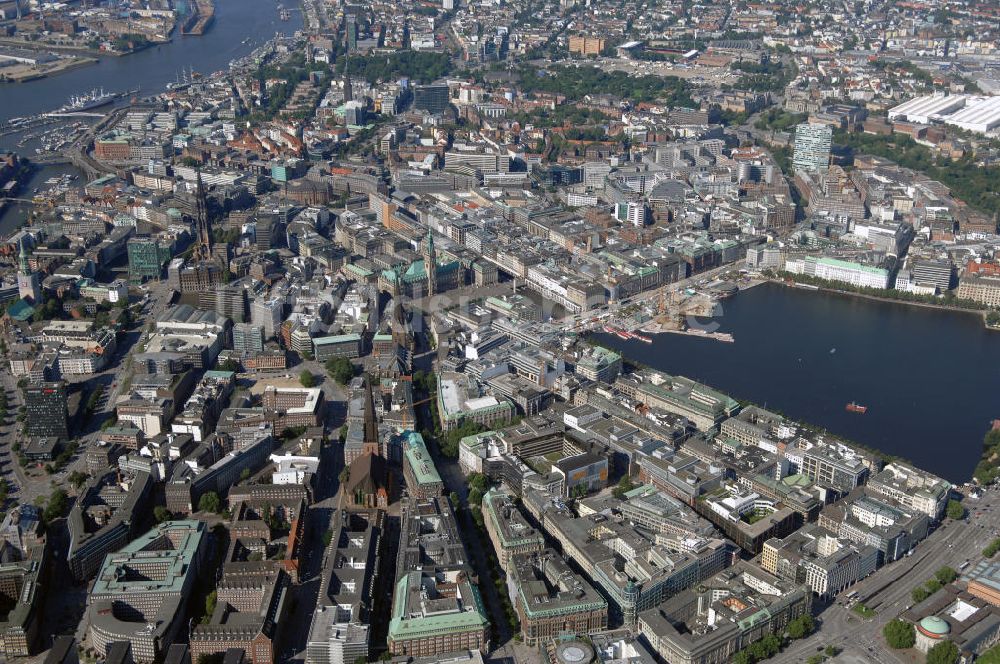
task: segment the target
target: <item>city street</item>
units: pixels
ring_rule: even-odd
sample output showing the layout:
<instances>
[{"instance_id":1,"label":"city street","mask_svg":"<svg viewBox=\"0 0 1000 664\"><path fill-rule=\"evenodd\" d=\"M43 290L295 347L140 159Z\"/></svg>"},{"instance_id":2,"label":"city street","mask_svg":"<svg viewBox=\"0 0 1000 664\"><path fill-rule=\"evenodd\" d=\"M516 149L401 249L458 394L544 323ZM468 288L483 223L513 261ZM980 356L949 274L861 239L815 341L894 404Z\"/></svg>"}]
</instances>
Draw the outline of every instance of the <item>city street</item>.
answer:
<instances>
[{"instance_id":1,"label":"city street","mask_svg":"<svg viewBox=\"0 0 1000 664\"><path fill-rule=\"evenodd\" d=\"M990 489L979 499L966 498L964 502L970 522L948 520L915 548L913 555L886 566L841 594L841 598L819 613L817 619L818 630L808 638L794 643L770 662L800 662L827 645L833 645L843 650L845 655L857 656L857 661L890 664L909 664L910 660L887 646L882 636L882 628L913 604L911 593L914 588L926 582L944 565L957 569L968 559L971 565L981 559L981 550L1000 533L1000 490ZM876 612L873 618L865 619L844 604L849 592L857 592L861 603Z\"/></svg>"}]
</instances>

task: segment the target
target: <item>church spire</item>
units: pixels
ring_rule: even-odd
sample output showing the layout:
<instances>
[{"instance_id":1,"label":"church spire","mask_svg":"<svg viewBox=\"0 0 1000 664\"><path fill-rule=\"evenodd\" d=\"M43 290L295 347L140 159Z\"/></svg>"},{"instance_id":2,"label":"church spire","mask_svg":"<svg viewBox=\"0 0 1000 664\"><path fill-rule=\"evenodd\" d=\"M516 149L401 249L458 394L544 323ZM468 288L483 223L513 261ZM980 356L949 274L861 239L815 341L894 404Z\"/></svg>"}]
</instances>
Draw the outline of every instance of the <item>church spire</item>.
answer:
<instances>
[{"instance_id":1,"label":"church spire","mask_svg":"<svg viewBox=\"0 0 1000 664\"><path fill-rule=\"evenodd\" d=\"M201 260L209 260L212 255L212 245L210 225L208 214L207 196L200 169L197 172L197 179L195 196L196 216L196 246L195 255Z\"/></svg>"},{"instance_id":2,"label":"church spire","mask_svg":"<svg viewBox=\"0 0 1000 664\"><path fill-rule=\"evenodd\" d=\"M23 236L18 240L19 246L19 265L20 273L26 276L31 274L31 271L29 263L29 256L26 249Z\"/></svg>"},{"instance_id":3,"label":"church spire","mask_svg":"<svg viewBox=\"0 0 1000 664\"><path fill-rule=\"evenodd\" d=\"M423 253L424 265L427 277L428 295L433 296L437 290L437 263L432 231L428 227L428 231L424 242Z\"/></svg>"}]
</instances>

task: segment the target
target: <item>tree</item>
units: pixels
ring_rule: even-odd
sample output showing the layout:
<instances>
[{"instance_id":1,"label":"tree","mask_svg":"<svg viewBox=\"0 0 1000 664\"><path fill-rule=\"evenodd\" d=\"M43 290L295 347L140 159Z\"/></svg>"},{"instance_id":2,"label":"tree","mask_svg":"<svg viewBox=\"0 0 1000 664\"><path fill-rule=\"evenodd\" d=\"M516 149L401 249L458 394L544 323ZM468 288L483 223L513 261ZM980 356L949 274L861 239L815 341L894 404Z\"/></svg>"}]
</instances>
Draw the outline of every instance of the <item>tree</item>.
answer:
<instances>
[{"instance_id":1,"label":"tree","mask_svg":"<svg viewBox=\"0 0 1000 664\"><path fill-rule=\"evenodd\" d=\"M777 654L780 651L782 643L780 638L774 634L768 634L761 639L760 642L763 646L766 653L766 657L770 658ZM805 616L810 619L810 623L812 619L811 616Z\"/></svg>"},{"instance_id":2,"label":"tree","mask_svg":"<svg viewBox=\"0 0 1000 664\"><path fill-rule=\"evenodd\" d=\"M51 493L42 516L46 522L50 522L64 515L68 505L67 494L62 488L56 488Z\"/></svg>"},{"instance_id":3,"label":"tree","mask_svg":"<svg viewBox=\"0 0 1000 664\"><path fill-rule=\"evenodd\" d=\"M994 646L976 658L977 664L1000 664L1000 646Z\"/></svg>"},{"instance_id":4,"label":"tree","mask_svg":"<svg viewBox=\"0 0 1000 664\"><path fill-rule=\"evenodd\" d=\"M482 495L488 490L489 482L488 478L482 473L473 472L468 476L467 481L468 487L477 489Z\"/></svg>"},{"instance_id":5,"label":"tree","mask_svg":"<svg viewBox=\"0 0 1000 664\"><path fill-rule=\"evenodd\" d=\"M452 491L449 495L449 500L451 504L453 510L457 510L460 505L460 500L459 496L456 492Z\"/></svg>"},{"instance_id":6,"label":"tree","mask_svg":"<svg viewBox=\"0 0 1000 664\"><path fill-rule=\"evenodd\" d=\"M74 471L67 476L67 480L74 488L78 489L85 483L88 478L88 474L83 472L78 471Z\"/></svg>"},{"instance_id":7,"label":"tree","mask_svg":"<svg viewBox=\"0 0 1000 664\"><path fill-rule=\"evenodd\" d=\"M949 519L956 520L962 519L965 514L965 510L960 501L953 499L948 499L946 510L946 515Z\"/></svg>"},{"instance_id":8,"label":"tree","mask_svg":"<svg viewBox=\"0 0 1000 664\"><path fill-rule=\"evenodd\" d=\"M244 468L241 472L240 477L240 481L245 481L251 476L251 472L249 468Z\"/></svg>"},{"instance_id":9,"label":"tree","mask_svg":"<svg viewBox=\"0 0 1000 664\"><path fill-rule=\"evenodd\" d=\"M333 532L331 529L327 529L324 533L322 539L324 547L328 547L332 540L333 536Z\"/></svg>"},{"instance_id":10,"label":"tree","mask_svg":"<svg viewBox=\"0 0 1000 664\"><path fill-rule=\"evenodd\" d=\"M883 634L887 643L891 648L898 649L912 648L915 643L915 631L913 625L905 621L897 619L891 622L887 623L883 629Z\"/></svg>"},{"instance_id":11,"label":"tree","mask_svg":"<svg viewBox=\"0 0 1000 664\"><path fill-rule=\"evenodd\" d=\"M306 388L310 388L314 387L316 383L316 379L314 375L308 370L304 370L300 372L299 380L302 386Z\"/></svg>"},{"instance_id":12,"label":"tree","mask_svg":"<svg viewBox=\"0 0 1000 664\"><path fill-rule=\"evenodd\" d=\"M172 516L171 512L161 505L157 505L153 511L154 517L157 523L162 523L170 519Z\"/></svg>"},{"instance_id":13,"label":"tree","mask_svg":"<svg viewBox=\"0 0 1000 664\"><path fill-rule=\"evenodd\" d=\"M215 610L217 602L217 592L213 590L206 596L205 603L205 622L208 622Z\"/></svg>"},{"instance_id":14,"label":"tree","mask_svg":"<svg viewBox=\"0 0 1000 664\"><path fill-rule=\"evenodd\" d=\"M956 570L949 566L944 566L935 571L935 579L942 585L946 585L954 581L958 578L958 574Z\"/></svg>"},{"instance_id":15,"label":"tree","mask_svg":"<svg viewBox=\"0 0 1000 664\"><path fill-rule=\"evenodd\" d=\"M624 495L635 488L635 487L629 475L624 475L620 480L617 486L612 491L614 497L620 500L623 499Z\"/></svg>"},{"instance_id":16,"label":"tree","mask_svg":"<svg viewBox=\"0 0 1000 664\"><path fill-rule=\"evenodd\" d=\"M327 372L339 385L346 385L354 376L355 372L353 364L347 358L339 357L328 360L325 366Z\"/></svg>"},{"instance_id":17,"label":"tree","mask_svg":"<svg viewBox=\"0 0 1000 664\"><path fill-rule=\"evenodd\" d=\"M229 358L219 364L219 370L226 371L235 372L239 370L240 366L236 360L232 358Z\"/></svg>"},{"instance_id":18,"label":"tree","mask_svg":"<svg viewBox=\"0 0 1000 664\"><path fill-rule=\"evenodd\" d=\"M805 614L789 622L787 629L789 638L796 640L807 636L814 630L814 621L811 615Z\"/></svg>"},{"instance_id":19,"label":"tree","mask_svg":"<svg viewBox=\"0 0 1000 664\"><path fill-rule=\"evenodd\" d=\"M202 495L199 501L198 506L199 511L206 512L219 513L221 505L221 501L219 495L213 491L209 491Z\"/></svg>"},{"instance_id":20,"label":"tree","mask_svg":"<svg viewBox=\"0 0 1000 664\"><path fill-rule=\"evenodd\" d=\"M954 664L958 661L960 653L958 648L952 641L946 640L938 643L928 650L926 660L926 664Z\"/></svg>"},{"instance_id":21,"label":"tree","mask_svg":"<svg viewBox=\"0 0 1000 664\"><path fill-rule=\"evenodd\" d=\"M921 586L918 586L911 591L911 597L914 603L919 603L923 601L929 597L931 593Z\"/></svg>"},{"instance_id":22,"label":"tree","mask_svg":"<svg viewBox=\"0 0 1000 664\"><path fill-rule=\"evenodd\" d=\"M367 664L368 659L364 656L360 655L355 659L353 664Z\"/></svg>"},{"instance_id":23,"label":"tree","mask_svg":"<svg viewBox=\"0 0 1000 664\"><path fill-rule=\"evenodd\" d=\"M831 644L826 646L824 653L826 656L832 658L838 655L842 650L835 645Z\"/></svg>"},{"instance_id":24,"label":"tree","mask_svg":"<svg viewBox=\"0 0 1000 664\"><path fill-rule=\"evenodd\" d=\"M471 488L468 493L468 500L469 504L477 507L482 504L483 493L476 488Z\"/></svg>"}]
</instances>

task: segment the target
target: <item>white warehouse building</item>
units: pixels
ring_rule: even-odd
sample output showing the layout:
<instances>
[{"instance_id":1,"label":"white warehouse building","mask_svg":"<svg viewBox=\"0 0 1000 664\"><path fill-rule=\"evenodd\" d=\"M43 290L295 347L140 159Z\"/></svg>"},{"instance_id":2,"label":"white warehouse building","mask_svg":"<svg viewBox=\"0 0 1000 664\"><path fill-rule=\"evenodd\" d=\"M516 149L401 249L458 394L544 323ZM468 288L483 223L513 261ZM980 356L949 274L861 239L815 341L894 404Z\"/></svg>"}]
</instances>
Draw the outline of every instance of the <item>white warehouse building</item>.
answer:
<instances>
[{"instance_id":1,"label":"white warehouse building","mask_svg":"<svg viewBox=\"0 0 1000 664\"><path fill-rule=\"evenodd\" d=\"M966 130L979 133L986 133L1000 126L1000 96L970 99L964 108L944 118L944 123Z\"/></svg>"},{"instance_id":2,"label":"white warehouse building","mask_svg":"<svg viewBox=\"0 0 1000 664\"><path fill-rule=\"evenodd\" d=\"M979 133L987 133L1000 127L1000 96L976 96L961 94L952 95L934 94L914 98L889 110L887 116L890 121L903 121L921 124L940 122L966 130Z\"/></svg>"},{"instance_id":3,"label":"white warehouse building","mask_svg":"<svg viewBox=\"0 0 1000 664\"><path fill-rule=\"evenodd\" d=\"M928 124L964 107L967 99L966 95L952 95L935 94L916 97L889 110L887 114L889 121L903 121L921 124Z\"/></svg>"}]
</instances>

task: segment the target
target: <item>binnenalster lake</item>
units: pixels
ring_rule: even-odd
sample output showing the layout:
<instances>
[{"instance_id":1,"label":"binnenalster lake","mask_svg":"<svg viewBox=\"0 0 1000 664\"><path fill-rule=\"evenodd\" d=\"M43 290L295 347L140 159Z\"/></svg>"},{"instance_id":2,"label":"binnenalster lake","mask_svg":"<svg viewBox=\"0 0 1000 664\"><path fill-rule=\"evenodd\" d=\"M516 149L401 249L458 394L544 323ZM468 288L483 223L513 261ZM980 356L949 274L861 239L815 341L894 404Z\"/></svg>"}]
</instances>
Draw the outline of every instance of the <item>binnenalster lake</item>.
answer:
<instances>
[{"instance_id":1,"label":"binnenalster lake","mask_svg":"<svg viewBox=\"0 0 1000 664\"><path fill-rule=\"evenodd\" d=\"M622 352L626 357L671 374L689 376L740 399L746 399L825 429L830 432L904 458L955 483L968 482L980 455L982 439L993 418L1000 418L1000 332L987 331L976 314L931 309L763 284L723 302L723 313L715 319L720 331L733 333L735 344L672 334L655 335L653 344L623 340L608 334L594 335L602 344ZM844 406L852 401L869 406L866 414L849 414Z\"/></svg>"}]
</instances>

